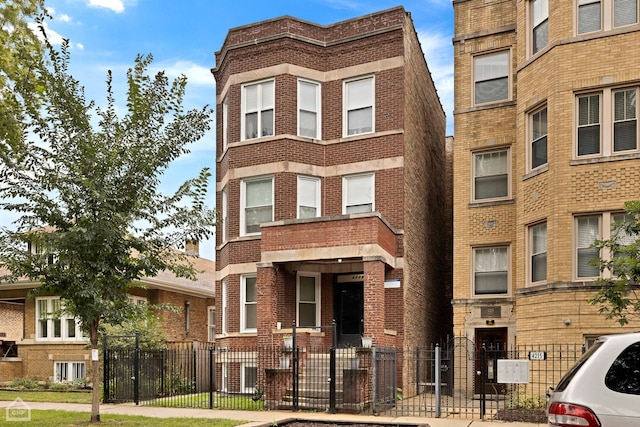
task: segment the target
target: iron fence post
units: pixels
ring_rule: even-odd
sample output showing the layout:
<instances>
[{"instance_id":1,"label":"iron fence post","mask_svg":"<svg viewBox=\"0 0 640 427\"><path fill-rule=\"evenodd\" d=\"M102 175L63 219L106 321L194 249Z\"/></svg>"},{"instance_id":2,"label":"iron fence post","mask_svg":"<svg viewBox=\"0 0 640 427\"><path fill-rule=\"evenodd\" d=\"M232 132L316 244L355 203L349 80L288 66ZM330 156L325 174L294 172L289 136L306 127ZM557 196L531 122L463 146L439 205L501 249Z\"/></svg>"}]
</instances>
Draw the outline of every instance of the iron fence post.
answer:
<instances>
[{"instance_id":1,"label":"iron fence post","mask_svg":"<svg viewBox=\"0 0 640 427\"><path fill-rule=\"evenodd\" d=\"M106 333L103 337L103 402L108 403L110 398L109 393L110 393L109 382L109 362L107 356L108 352L107 351L107 336Z\"/></svg>"},{"instance_id":2,"label":"iron fence post","mask_svg":"<svg viewBox=\"0 0 640 427\"><path fill-rule=\"evenodd\" d=\"M372 349L372 388L372 411L375 416L377 413L376 407L377 397L377 364L376 349L375 345Z\"/></svg>"},{"instance_id":3,"label":"iron fence post","mask_svg":"<svg viewBox=\"0 0 640 427\"><path fill-rule=\"evenodd\" d=\"M214 378L214 349L212 345L209 348L209 409L213 409L214 404L213 400Z\"/></svg>"},{"instance_id":4,"label":"iron fence post","mask_svg":"<svg viewBox=\"0 0 640 427\"><path fill-rule=\"evenodd\" d=\"M336 413L336 380L335 382L336 374L336 349L332 346L330 349L330 376L329 380L330 394L329 392L330 404L329 411L332 415Z\"/></svg>"},{"instance_id":5,"label":"iron fence post","mask_svg":"<svg viewBox=\"0 0 640 427\"><path fill-rule=\"evenodd\" d=\"M441 413L441 350L440 346L436 343L435 350L435 386L435 401L436 405L435 410L435 417L440 419Z\"/></svg>"},{"instance_id":6,"label":"iron fence post","mask_svg":"<svg viewBox=\"0 0 640 427\"><path fill-rule=\"evenodd\" d=\"M135 342L134 365L134 402L137 406L139 403L139 383L140 365L139 361L140 349L139 344L140 346L140 339L139 332L135 332Z\"/></svg>"},{"instance_id":7,"label":"iron fence post","mask_svg":"<svg viewBox=\"0 0 640 427\"><path fill-rule=\"evenodd\" d=\"M480 414L482 419L484 419L486 412L486 388L487 372L488 368L487 363L486 347L484 343L480 351L481 353L481 373L480 384L481 388L480 393Z\"/></svg>"},{"instance_id":8,"label":"iron fence post","mask_svg":"<svg viewBox=\"0 0 640 427\"><path fill-rule=\"evenodd\" d=\"M299 354L297 350L296 335L296 325L294 320L292 327L292 361L293 365L292 370L293 396L293 412L298 410L299 385L298 381L299 379L298 375L299 363Z\"/></svg>"}]
</instances>

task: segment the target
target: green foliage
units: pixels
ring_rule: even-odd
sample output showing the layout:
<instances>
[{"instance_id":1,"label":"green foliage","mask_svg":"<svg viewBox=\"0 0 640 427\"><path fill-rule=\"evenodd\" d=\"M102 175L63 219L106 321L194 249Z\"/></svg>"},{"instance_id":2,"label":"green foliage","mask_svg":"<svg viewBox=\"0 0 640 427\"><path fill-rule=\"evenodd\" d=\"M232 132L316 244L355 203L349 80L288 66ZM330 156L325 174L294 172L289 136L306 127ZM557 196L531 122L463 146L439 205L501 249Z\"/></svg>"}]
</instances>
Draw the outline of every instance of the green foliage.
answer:
<instances>
[{"instance_id":1,"label":"green foliage","mask_svg":"<svg viewBox=\"0 0 640 427\"><path fill-rule=\"evenodd\" d=\"M547 404L546 396L542 395L532 395L520 394L516 396L512 395L505 403L505 409L525 409L529 410L540 409L545 409Z\"/></svg>"},{"instance_id":2,"label":"green foliage","mask_svg":"<svg viewBox=\"0 0 640 427\"><path fill-rule=\"evenodd\" d=\"M185 377L178 371L171 367L171 370L165 379L157 379L156 384L157 396L165 396L182 395L192 393L195 389L195 385L192 378ZM163 383L164 385L164 391L163 388Z\"/></svg>"},{"instance_id":3,"label":"green foliage","mask_svg":"<svg viewBox=\"0 0 640 427\"><path fill-rule=\"evenodd\" d=\"M13 389L26 389L31 390L40 388L39 381L33 378L23 377L25 378L17 378L10 382L8 386Z\"/></svg>"},{"instance_id":4,"label":"green foliage","mask_svg":"<svg viewBox=\"0 0 640 427\"><path fill-rule=\"evenodd\" d=\"M145 304L135 306L141 311L136 315L118 325L103 324L100 328L101 330L101 335L106 335L112 337L133 337L137 333L139 334L140 344L140 348L149 349L162 349L166 347L166 337L162 328L162 320L153 309ZM135 343L133 338L110 338L108 344L110 348L133 347Z\"/></svg>"},{"instance_id":5,"label":"green foliage","mask_svg":"<svg viewBox=\"0 0 640 427\"><path fill-rule=\"evenodd\" d=\"M595 282L599 288L598 293L588 302L599 307L599 312L605 315L607 319L614 319L621 325L627 324L630 318L640 318L640 301L637 293L640 280L640 242L638 238L640 231L640 201L627 201L624 206L630 220L613 225L612 238L605 240L597 240L593 246L599 248L601 258L593 262L599 267L600 272L607 272Z\"/></svg>"}]
</instances>

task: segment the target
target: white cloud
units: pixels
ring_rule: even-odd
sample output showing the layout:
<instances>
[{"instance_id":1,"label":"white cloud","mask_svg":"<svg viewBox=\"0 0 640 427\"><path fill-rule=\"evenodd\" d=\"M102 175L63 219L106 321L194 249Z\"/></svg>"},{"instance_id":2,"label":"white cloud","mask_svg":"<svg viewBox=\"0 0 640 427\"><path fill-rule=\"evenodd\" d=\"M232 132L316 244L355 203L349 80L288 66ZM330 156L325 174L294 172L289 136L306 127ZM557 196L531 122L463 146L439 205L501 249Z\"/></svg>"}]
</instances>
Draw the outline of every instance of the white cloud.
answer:
<instances>
[{"instance_id":1,"label":"white cloud","mask_svg":"<svg viewBox=\"0 0 640 427\"><path fill-rule=\"evenodd\" d=\"M60 21L65 22L71 22L72 20L72 19L69 15L65 14L61 14L58 18Z\"/></svg>"},{"instance_id":2,"label":"white cloud","mask_svg":"<svg viewBox=\"0 0 640 427\"><path fill-rule=\"evenodd\" d=\"M43 22L43 26L49 41L52 45L58 45L62 44L63 38L60 34L53 30L49 28L47 22ZM43 36L38 24L34 23L29 23L28 25L33 32L43 41Z\"/></svg>"},{"instance_id":3,"label":"white cloud","mask_svg":"<svg viewBox=\"0 0 640 427\"><path fill-rule=\"evenodd\" d=\"M89 0L88 6L92 7L105 8L113 11L117 13L120 13L124 12L125 8L122 0Z\"/></svg>"},{"instance_id":4,"label":"white cloud","mask_svg":"<svg viewBox=\"0 0 640 427\"><path fill-rule=\"evenodd\" d=\"M80 50L84 50L84 45L81 43L76 43L75 46Z\"/></svg>"},{"instance_id":5,"label":"white cloud","mask_svg":"<svg viewBox=\"0 0 640 427\"><path fill-rule=\"evenodd\" d=\"M179 60L172 64L154 64L153 68L155 72L162 70L164 70L168 76L174 78L184 74L187 78L189 86L194 85L201 85L213 88L215 84L215 79L211 73L210 68L199 65L192 62Z\"/></svg>"}]
</instances>

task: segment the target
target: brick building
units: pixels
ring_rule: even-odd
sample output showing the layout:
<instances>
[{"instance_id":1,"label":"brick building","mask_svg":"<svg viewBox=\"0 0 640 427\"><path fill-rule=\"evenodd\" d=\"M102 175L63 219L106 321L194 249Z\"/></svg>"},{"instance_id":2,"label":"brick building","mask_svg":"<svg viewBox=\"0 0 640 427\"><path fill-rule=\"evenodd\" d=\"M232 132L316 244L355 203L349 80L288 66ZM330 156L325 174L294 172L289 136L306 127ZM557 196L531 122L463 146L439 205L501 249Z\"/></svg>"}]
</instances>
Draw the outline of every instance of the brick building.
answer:
<instances>
[{"instance_id":1,"label":"brick building","mask_svg":"<svg viewBox=\"0 0 640 427\"><path fill-rule=\"evenodd\" d=\"M455 30L454 45L455 75L454 220L454 333L494 348L506 348L518 343L581 342L586 344L597 335L623 331L616 322L608 320L586 301L595 294L593 283L600 273L587 262L598 254L588 247L597 238L609 238L613 221L622 218L623 201L639 198L640 150L638 145L637 96L640 83L640 69L635 58L640 51L640 30L637 1L570 1L548 0L506 1L454 0Z\"/></svg>"},{"instance_id":2,"label":"brick building","mask_svg":"<svg viewBox=\"0 0 640 427\"><path fill-rule=\"evenodd\" d=\"M26 377L42 381L63 382L85 377L90 364L90 351L87 347L88 339L82 332L79 322L72 317L63 314L58 317L51 314L60 308L60 298L54 295L50 296L29 297L29 292L40 283L25 280L5 284L0 287L0 383L9 382L17 378ZM203 258L193 258L194 267L200 272L196 281L176 277L168 272L160 272L155 278L145 278L140 281L141 287L130 288L129 298L132 303L171 304L180 311L160 310L157 315L162 319L161 326L168 341L210 342L214 340L214 262Z\"/></svg>"},{"instance_id":3,"label":"brick building","mask_svg":"<svg viewBox=\"0 0 640 427\"><path fill-rule=\"evenodd\" d=\"M216 57L216 68L212 70L217 83L217 203L224 221L217 235L216 273L217 329L216 341L222 346L249 345L280 345L296 323L298 343L330 346L333 336L325 327L336 321L339 346L359 346L363 336L373 337L373 344L407 349L443 338L451 331L451 273L447 253L450 239L451 211L445 137L445 117L409 14L400 7L325 26L286 16L231 29ZM243 384L244 391L254 385Z\"/></svg>"}]
</instances>

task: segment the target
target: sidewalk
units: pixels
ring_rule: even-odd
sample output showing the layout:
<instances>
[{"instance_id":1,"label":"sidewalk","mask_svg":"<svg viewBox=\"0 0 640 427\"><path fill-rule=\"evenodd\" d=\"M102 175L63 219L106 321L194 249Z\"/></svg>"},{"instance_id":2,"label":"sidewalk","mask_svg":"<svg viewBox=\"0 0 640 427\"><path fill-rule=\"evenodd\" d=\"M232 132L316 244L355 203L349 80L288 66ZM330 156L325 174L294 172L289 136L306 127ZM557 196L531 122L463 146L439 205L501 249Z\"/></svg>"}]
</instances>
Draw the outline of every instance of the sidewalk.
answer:
<instances>
[{"instance_id":1,"label":"sidewalk","mask_svg":"<svg viewBox=\"0 0 640 427\"><path fill-rule=\"evenodd\" d=\"M491 421L484 421L461 419L452 419L417 417L388 417L364 415L313 413L296 413L289 411L248 411L170 408L165 408L138 406L131 404L100 404L100 414L139 415L149 417L165 418L174 417L201 418L218 418L248 421L240 427L269 427L275 422L294 419L303 420L324 420L352 422L425 424L431 427L503 427L507 426L528 427L540 427L547 424L518 423L510 423ZM60 410L82 412L91 412L91 404L54 403L48 402L25 402L30 409L37 410ZM4 420L4 410L13 402L9 401L0 401L0 420Z\"/></svg>"}]
</instances>

